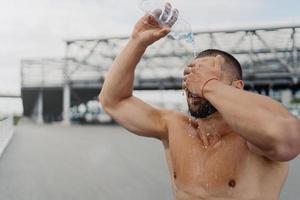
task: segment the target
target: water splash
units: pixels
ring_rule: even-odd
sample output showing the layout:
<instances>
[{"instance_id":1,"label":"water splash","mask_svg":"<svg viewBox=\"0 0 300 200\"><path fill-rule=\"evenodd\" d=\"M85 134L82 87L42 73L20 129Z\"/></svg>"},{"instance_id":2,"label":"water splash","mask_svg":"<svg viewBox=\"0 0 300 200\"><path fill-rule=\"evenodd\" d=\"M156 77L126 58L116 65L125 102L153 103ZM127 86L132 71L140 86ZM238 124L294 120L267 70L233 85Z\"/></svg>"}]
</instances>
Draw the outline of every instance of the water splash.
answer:
<instances>
[{"instance_id":1,"label":"water splash","mask_svg":"<svg viewBox=\"0 0 300 200\"><path fill-rule=\"evenodd\" d=\"M179 41L180 40L184 40L184 41L192 46L193 54L193 58L196 58L197 57L196 44L194 34L192 31L180 31L176 32L173 32L171 35L172 38Z\"/></svg>"},{"instance_id":2,"label":"water splash","mask_svg":"<svg viewBox=\"0 0 300 200\"><path fill-rule=\"evenodd\" d=\"M193 53L193 57L195 58L197 57L196 44L194 34L193 32L190 32L186 35L185 40L186 42L191 44L192 46Z\"/></svg>"}]
</instances>

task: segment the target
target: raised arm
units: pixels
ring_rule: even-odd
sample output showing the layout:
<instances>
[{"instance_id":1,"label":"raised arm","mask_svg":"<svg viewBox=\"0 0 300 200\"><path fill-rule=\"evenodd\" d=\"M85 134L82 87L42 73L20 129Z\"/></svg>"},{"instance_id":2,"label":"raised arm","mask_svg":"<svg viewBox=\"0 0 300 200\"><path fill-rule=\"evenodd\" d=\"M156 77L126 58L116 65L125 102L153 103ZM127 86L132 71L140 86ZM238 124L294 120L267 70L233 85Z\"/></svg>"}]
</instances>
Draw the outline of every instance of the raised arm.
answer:
<instances>
[{"instance_id":1,"label":"raised arm","mask_svg":"<svg viewBox=\"0 0 300 200\"><path fill-rule=\"evenodd\" d=\"M298 155L300 151L300 121L290 114L282 105L271 98L242 90L243 86L243 82L240 80L235 82L235 87L229 85L219 80L218 81L221 67L222 59L219 55L215 60L214 65L199 68L197 67L186 69L188 75L185 76L185 81L184 86L188 88L189 90L202 96L202 95L215 107L232 129L238 133L248 141L249 148L254 152L267 157L272 160L283 161L290 160ZM191 84L196 82L199 84Z\"/></svg>"},{"instance_id":2,"label":"raised arm","mask_svg":"<svg viewBox=\"0 0 300 200\"><path fill-rule=\"evenodd\" d=\"M207 84L204 91L205 96L219 111L225 120L232 128L248 140L248 145L253 152L264 155L272 160L285 161L290 160L298 155L300 151L300 121L294 117L280 104L274 100L268 97L256 94L225 85L219 81L213 81Z\"/></svg>"},{"instance_id":3,"label":"raised arm","mask_svg":"<svg viewBox=\"0 0 300 200\"><path fill-rule=\"evenodd\" d=\"M121 125L130 131L141 136L152 137L163 139L167 138L166 111L157 109L149 105L132 95L135 69L147 47L156 41L166 36L169 32L170 28L164 28L160 27L153 16L147 15L140 19L137 23L130 39L126 46L114 61L110 68L100 94L99 99L105 110L111 116ZM160 15L162 11L158 12L155 14Z\"/></svg>"}]
</instances>

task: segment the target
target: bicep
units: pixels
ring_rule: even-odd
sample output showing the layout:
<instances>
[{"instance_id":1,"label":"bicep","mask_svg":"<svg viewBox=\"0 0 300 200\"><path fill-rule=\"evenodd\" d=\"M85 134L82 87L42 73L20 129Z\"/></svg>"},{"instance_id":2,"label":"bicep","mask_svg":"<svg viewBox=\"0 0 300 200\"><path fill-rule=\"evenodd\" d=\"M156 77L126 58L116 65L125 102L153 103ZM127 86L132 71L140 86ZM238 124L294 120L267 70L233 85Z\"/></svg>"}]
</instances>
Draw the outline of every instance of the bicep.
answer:
<instances>
[{"instance_id":1,"label":"bicep","mask_svg":"<svg viewBox=\"0 0 300 200\"><path fill-rule=\"evenodd\" d=\"M167 128L166 115L166 111L157 109L147 104L141 100L133 96L120 102L112 108L106 110L113 118L116 121L122 126L131 132L141 136L150 137L154 137L160 139L167 139Z\"/></svg>"}]
</instances>

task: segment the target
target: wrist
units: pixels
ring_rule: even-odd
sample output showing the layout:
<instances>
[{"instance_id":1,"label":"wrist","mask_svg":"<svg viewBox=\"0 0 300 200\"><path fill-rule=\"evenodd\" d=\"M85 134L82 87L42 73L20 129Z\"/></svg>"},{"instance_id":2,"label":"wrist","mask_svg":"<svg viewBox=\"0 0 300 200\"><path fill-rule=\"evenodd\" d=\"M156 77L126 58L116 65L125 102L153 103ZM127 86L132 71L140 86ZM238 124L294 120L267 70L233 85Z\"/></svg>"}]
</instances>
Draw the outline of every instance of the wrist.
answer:
<instances>
[{"instance_id":1,"label":"wrist","mask_svg":"<svg viewBox=\"0 0 300 200\"><path fill-rule=\"evenodd\" d=\"M208 98L210 94L214 92L219 85L222 84L217 78L211 78L213 79L209 79L205 84L206 85L203 85L201 92L202 97L206 99Z\"/></svg>"},{"instance_id":2,"label":"wrist","mask_svg":"<svg viewBox=\"0 0 300 200\"><path fill-rule=\"evenodd\" d=\"M135 48L141 49L142 50L146 50L146 48L150 45L145 44L142 40L136 37L131 37L129 40L129 44L131 44L135 46Z\"/></svg>"}]
</instances>

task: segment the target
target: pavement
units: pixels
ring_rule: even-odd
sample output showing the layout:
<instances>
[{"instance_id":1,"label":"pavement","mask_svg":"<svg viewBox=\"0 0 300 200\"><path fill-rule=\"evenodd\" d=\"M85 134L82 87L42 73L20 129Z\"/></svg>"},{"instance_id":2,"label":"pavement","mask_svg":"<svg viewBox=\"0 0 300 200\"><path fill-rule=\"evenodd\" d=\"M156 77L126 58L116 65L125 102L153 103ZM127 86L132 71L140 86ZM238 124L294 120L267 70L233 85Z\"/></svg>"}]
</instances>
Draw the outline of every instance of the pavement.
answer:
<instances>
[{"instance_id":1,"label":"pavement","mask_svg":"<svg viewBox=\"0 0 300 200\"><path fill-rule=\"evenodd\" d=\"M14 137L4 153L0 161L0 200L120 200L173 200L168 171L162 146L158 140L135 136L118 126L107 125L103 126L85 126L75 125L67 127L59 124L47 125L39 125L23 120L16 130ZM281 199L286 200L295 200L300 199L300 159L298 158L291 162L290 174Z\"/></svg>"},{"instance_id":2,"label":"pavement","mask_svg":"<svg viewBox=\"0 0 300 200\"><path fill-rule=\"evenodd\" d=\"M128 134L125 130L117 126L77 126L65 127L61 125L37 125L30 123L20 123L10 144L5 151L0 161L0 200L7 200L117 200L121 199L126 200L156 200L163 199L168 200L173 198L169 181L168 171L164 156L163 148L159 141L152 139L139 137L132 134Z\"/></svg>"}]
</instances>

